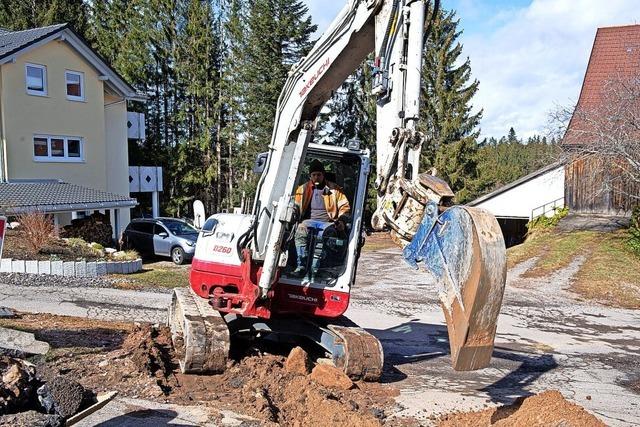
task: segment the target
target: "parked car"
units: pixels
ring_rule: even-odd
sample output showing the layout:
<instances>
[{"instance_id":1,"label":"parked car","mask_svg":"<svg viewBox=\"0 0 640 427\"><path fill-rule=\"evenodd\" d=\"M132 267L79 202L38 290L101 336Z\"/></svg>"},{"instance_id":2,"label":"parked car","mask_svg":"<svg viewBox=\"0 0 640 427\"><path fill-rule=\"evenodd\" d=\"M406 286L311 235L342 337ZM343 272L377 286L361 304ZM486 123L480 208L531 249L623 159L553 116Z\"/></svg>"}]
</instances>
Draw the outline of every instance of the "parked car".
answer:
<instances>
[{"instance_id":1,"label":"parked car","mask_svg":"<svg viewBox=\"0 0 640 427\"><path fill-rule=\"evenodd\" d=\"M130 222L124 231L122 237L122 243L124 247L137 250L141 255L169 256L174 263L179 265L192 258L195 252L195 246L198 235L198 230L183 220L172 218L163 218L145 219L135 219Z\"/></svg>"}]
</instances>

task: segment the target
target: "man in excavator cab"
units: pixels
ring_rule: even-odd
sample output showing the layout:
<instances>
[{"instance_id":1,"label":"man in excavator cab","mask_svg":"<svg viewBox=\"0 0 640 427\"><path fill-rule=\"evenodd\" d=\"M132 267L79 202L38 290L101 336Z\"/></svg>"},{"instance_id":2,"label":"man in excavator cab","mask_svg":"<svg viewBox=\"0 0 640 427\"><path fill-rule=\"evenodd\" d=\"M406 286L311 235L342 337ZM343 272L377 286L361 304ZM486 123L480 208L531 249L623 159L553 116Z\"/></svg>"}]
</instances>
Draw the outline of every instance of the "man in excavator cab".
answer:
<instances>
[{"instance_id":1,"label":"man in excavator cab","mask_svg":"<svg viewBox=\"0 0 640 427\"><path fill-rule=\"evenodd\" d=\"M301 221L296 228L295 239L297 266L293 273L297 276L302 276L307 272L307 281L315 282L322 258L326 253L324 245L327 239L336 238L345 234L347 221L351 208L346 195L338 185L326 179L326 172L323 163L317 159L313 159L309 166L309 180L297 188L295 194L295 203L299 210ZM312 259L308 259L311 251Z\"/></svg>"}]
</instances>

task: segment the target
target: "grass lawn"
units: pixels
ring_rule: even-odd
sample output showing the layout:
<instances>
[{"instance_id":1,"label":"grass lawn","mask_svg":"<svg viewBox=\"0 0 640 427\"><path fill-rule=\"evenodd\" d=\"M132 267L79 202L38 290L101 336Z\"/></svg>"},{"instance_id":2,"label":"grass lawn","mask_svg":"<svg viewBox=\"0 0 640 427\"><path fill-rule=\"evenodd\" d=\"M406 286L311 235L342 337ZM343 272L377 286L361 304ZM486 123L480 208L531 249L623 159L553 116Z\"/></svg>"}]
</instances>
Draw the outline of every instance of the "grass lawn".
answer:
<instances>
[{"instance_id":1,"label":"grass lawn","mask_svg":"<svg viewBox=\"0 0 640 427\"><path fill-rule=\"evenodd\" d=\"M128 275L124 278L121 276L112 276L122 280L118 282L117 287L125 289L162 288L171 288L188 286L189 280L189 273L190 265L185 265L179 266L167 261L155 262L145 263L141 272Z\"/></svg>"},{"instance_id":2,"label":"grass lawn","mask_svg":"<svg viewBox=\"0 0 640 427\"><path fill-rule=\"evenodd\" d=\"M572 289L585 298L609 305L626 308L640 308L640 258L633 254L626 245L627 233L622 230L617 232L607 233L586 231L569 233L559 233L548 231L534 236L521 245L511 248L507 251L509 268L530 258L538 257L534 266L525 273L523 277L543 277L567 266L579 255L586 258L574 278Z\"/></svg>"},{"instance_id":3,"label":"grass lawn","mask_svg":"<svg viewBox=\"0 0 640 427\"><path fill-rule=\"evenodd\" d=\"M636 309L640 308L640 258L631 252L626 245L627 233L621 232L601 235L598 243L593 249L587 261L583 265L577 275L573 286L574 290L587 298L594 299L615 306Z\"/></svg>"}]
</instances>

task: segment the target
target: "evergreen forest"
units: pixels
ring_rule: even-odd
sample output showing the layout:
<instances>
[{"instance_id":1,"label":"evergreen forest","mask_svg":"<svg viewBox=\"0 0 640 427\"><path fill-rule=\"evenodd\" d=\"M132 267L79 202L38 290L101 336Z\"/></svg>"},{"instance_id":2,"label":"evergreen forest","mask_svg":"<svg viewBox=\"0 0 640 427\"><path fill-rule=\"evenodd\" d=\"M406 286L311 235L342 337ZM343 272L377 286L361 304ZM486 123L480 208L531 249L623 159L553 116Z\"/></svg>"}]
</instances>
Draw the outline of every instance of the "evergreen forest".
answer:
<instances>
[{"instance_id":1,"label":"evergreen forest","mask_svg":"<svg viewBox=\"0 0 640 427\"><path fill-rule=\"evenodd\" d=\"M146 140L129 142L129 165L156 165L164 167L164 191L161 198L163 214L189 218L193 200L202 199L208 214L234 208L250 209L258 177L252 172L255 155L268 150L278 98L290 68L308 52L319 35L305 3L299 0L4 0L0 4L0 27L19 30L67 22L137 90L148 97L146 104L130 103L127 109L146 113ZM463 27L453 10L440 10L425 45L420 127L429 142L423 146L422 171L432 168L449 183L461 203L472 200L549 164L559 155L556 141L539 136L520 139L513 128L505 130L505 137L480 139L481 106L472 104L481 82L472 79L471 62L465 57L460 37ZM325 106L317 121L316 140L337 145L358 137L375 154L375 99L370 95L372 62L370 57L344 83ZM370 190L369 209L375 205L375 190Z\"/></svg>"}]
</instances>

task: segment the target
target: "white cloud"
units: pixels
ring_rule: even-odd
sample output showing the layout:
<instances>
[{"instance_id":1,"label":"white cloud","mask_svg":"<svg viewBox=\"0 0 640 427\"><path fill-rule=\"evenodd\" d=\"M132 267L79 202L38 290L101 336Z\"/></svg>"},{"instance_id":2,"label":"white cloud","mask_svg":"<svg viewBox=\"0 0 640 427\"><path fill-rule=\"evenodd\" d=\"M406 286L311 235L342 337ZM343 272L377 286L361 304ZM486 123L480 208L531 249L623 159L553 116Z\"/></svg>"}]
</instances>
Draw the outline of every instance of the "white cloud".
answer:
<instances>
[{"instance_id":1,"label":"white cloud","mask_svg":"<svg viewBox=\"0 0 640 427\"><path fill-rule=\"evenodd\" d=\"M503 136L512 125L521 137L544 132L549 111L557 105L570 105L577 100L588 61L596 29L600 26L633 24L640 21L640 9L636 0L533 0L528 6L518 8L514 3L470 0L457 0L452 3L458 9L461 29L465 30L465 19L470 30L460 37L464 47L463 54L470 57L473 74L480 82L480 89L473 101L475 107L484 109L484 117L481 124L483 136ZM345 4L347 0L305 0L313 20L318 26L317 36L321 35ZM444 8L453 6L445 2Z\"/></svg>"},{"instance_id":2,"label":"white cloud","mask_svg":"<svg viewBox=\"0 0 640 427\"><path fill-rule=\"evenodd\" d=\"M511 16L505 23L491 29L489 34L478 28L470 35L463 35L464 53L470 57L473 74L480 82L480 89L473 102L476 107L483 108L482 134L486 136L503 136L512 125L521 137L545 131L548 113L556 104L569 105L577 100L588 61L596 29L600 26L634 24L640 16L635 0L534 0L528 7L509 11Z\"/></svg>"}]
</instances>

